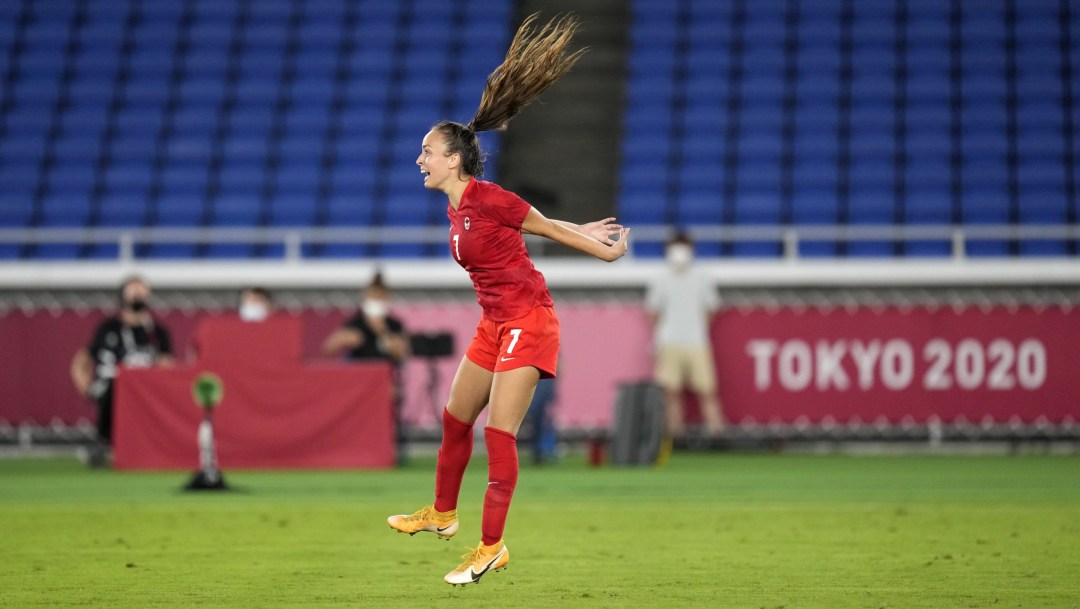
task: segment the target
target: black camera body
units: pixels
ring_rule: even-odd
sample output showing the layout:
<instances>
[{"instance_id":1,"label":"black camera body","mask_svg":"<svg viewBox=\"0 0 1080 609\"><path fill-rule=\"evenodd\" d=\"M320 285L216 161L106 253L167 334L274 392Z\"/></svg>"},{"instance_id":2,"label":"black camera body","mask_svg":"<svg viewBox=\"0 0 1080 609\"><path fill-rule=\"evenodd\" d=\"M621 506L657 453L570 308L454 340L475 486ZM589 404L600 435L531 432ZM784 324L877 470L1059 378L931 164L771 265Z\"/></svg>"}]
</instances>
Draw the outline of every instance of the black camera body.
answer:
<instances>
[{"instance_id":1,"label":"black camera body","mask_svg":"<svg viewBox=\"0 0 1080 609\"><path fill-rule=\"evenodd\" d=\"M432 358L449 356L454 354L453 335L447 332L438 332L436 333L420 333L410 335L410 351L413 356L426 357Z\"/></svg>"}]
</instances>

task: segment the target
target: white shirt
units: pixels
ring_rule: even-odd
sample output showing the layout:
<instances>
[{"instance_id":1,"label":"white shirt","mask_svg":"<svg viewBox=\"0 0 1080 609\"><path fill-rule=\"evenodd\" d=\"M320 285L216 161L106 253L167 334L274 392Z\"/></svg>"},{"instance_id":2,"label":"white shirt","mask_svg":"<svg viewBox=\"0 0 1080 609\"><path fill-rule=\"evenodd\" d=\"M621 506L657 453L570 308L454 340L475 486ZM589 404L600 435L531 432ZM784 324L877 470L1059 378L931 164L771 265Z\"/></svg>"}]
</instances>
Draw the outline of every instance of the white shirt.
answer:
<instances>
[{"instance_id":1,"label":"white shirt","mask_svg":"<svg viewBox=\"0 0 1080 609\"><path fill-rule=\"evenodd\" d=\"M657 347L666 345L683 346L706 346L710 344L708 328L710 314L720 306L720 299L712 283L699 271L691 268L680 272L669 272L651 282L647 290L645 304L648 311L657 315L654 343Z\"/></svg>"}]
</instances>

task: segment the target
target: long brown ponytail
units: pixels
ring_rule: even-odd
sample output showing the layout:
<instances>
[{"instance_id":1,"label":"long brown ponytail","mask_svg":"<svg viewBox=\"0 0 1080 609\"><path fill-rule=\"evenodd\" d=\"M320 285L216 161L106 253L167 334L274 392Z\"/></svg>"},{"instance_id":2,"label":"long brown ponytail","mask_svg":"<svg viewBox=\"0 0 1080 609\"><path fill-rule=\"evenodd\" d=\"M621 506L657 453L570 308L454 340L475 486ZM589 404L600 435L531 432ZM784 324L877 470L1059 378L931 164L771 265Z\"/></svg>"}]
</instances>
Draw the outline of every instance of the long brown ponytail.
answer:
<instances>
[{"instance_id":1,"label":"long brown ponytail","mask_svg":"<svg viewBox=\"0 0 1080 609\"><path fill-rule=\"evenodd\" d=\"M574 15L556 16L534 33L532 26L537 18L537 13L527 17L518 29L510 45L503 62L488 77L477 112L467 127L476 132L502 128L526 106L551 86L571 69L586 50L582 49L570 54L565 54L572 38L579 26L579 22Z\"/></svg>"},{"instance_id":2,"label":"long brown ponytail","mask_svg":"<svg viewBox=\"0 0 1080 609\"><path fill-rule=\"evenodd\" d=\"M532 27L539 14L532 14L520 25L507 51L504 61L488 76L478 108L472 120L466 125L449 121L438 122L433 129L445 136L448 154L462 154L462 171L471 176L481 176L483 172L483 158L476 133L505 128L510 120L570 70L588 49L581 49L568 54L567 49L580 24L574 15L556 16L536 31Z\"/></svg>"}]
</instances>

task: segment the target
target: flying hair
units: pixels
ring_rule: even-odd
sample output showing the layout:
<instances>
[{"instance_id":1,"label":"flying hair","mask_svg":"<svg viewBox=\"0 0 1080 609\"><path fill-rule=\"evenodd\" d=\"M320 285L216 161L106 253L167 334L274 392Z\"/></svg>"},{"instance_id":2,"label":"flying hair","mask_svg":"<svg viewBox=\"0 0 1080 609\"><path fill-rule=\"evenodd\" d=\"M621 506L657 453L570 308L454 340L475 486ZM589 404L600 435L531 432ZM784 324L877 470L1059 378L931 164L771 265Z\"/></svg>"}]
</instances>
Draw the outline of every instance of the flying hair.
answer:
<instances>
[{"instance_id":1,"label":"flying hair","mask_svg":"<svg viewBox=\"0 0 1080 609\"><path fill-rule=\"evenodd\" d=\"M583 48L568 54L567 50L575 33L580 25L579 19L572 15L556 16L537 30L532 29L539 13L534 13L524 20L518 29L507 51L504 61L488 76L477 111L467 127L470 131L477 132L502 129L525 107L539 96L570 70L587 50Z\"/></svg>"}]
</instances>

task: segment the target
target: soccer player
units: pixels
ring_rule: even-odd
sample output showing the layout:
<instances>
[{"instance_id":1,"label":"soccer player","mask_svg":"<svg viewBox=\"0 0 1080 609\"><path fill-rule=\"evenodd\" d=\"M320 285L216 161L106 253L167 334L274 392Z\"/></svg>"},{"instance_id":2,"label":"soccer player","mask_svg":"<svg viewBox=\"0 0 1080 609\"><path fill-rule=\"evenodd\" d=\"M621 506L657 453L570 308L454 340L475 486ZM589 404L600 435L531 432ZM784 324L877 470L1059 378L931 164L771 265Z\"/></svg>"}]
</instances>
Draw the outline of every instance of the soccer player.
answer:
<instances>
[{"instance_id":1,"label":"soccer player","mask_svg":"<svg viewBox=\"0 0 1080 609\"><path fill-rule=\"evenodd\" d=\"M488 453L488 483L484 501L480 544L463 556L464 562L444 577L447 584L476 583L485 573L505 567L510 556L502 538L508 510L518 477L517 434L539 379L555 377L559 344L559 323L543 276L533 267L521 233L539 235L609 262L626 254L628 231L610 218L582 225L549 219L516 195L479 178L484 173L477 132L506 128L507 122L569 70L584 52L565 53L579 22L572 17L554 18L535 33L531 28L535 14L517 30L503 63L488 78L477 112L468 125L447 121L439 122L425 135L417 162L426 187L448 195L449 245L453 258L470 273L483 314L453 380L443 418L443 436L436 471L434 504L407 515L389 516L388 525L402 533L431 532L445 539L458 533L456 510L460 487L473 447L473 424L485 407L490 407L484 435Z\"/></svg>"}]
</instances>

